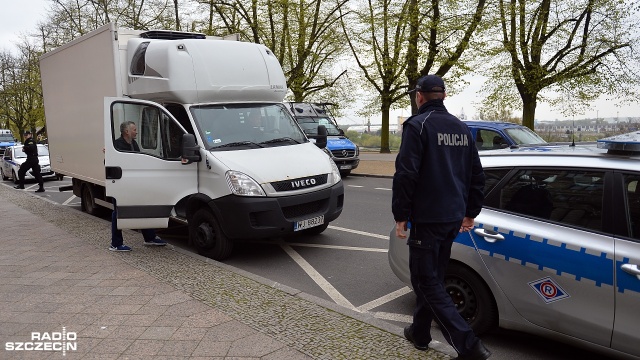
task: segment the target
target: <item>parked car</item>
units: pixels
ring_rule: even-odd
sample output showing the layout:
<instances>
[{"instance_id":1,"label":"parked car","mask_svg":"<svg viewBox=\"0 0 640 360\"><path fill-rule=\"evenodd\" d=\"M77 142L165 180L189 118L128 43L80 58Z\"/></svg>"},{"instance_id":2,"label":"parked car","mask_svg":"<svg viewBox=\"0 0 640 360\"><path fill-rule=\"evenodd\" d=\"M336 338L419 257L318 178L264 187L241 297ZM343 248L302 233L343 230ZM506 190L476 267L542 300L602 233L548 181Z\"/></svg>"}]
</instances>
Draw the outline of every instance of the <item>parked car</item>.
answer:
<instances>
[{"instance_id":1,"label":"parked car","mask_svg":"<svg viewBox=\"0 0 640 360\"><path fill-rule=\"evenodd\" d=\"M0 167L0 175L2 176L2 180L7 180L11 179L14 183L18 183L18 171L21 164L25 161L27 156L22 149L22 144L7 147L2 157L2 163ZM57 174L51 170L48 147L42 144L38 144L37 147L38 151L39 163L43 179L54 179L58 178ZM25 176L25 180L35 179L34 178L31 170L28 170Z\"/></svg>"},{"instance_id":2,"label":"parked car","mask_svg":"<svg viewBox=\"0 0 640 360\"><path fill-rule=\"evenodd\" d=\"M332 104L322 103L301 103L287 102L285 104L303 131L309 139L314 139L317 135L318 125L324 125L327 130L327 143L325 151L339 168L341 176L346 177L359 165L359 147L349 139L337 123L327 107Z\"/></svg>"},{"instance_id":3,"label":"parked car","mask_svg":"<svg viewBox=\"0 0 640 360\"><path fill-rule=\"evenodd\" d=\"M514 146L533 145L547 145L546 141L533 131L527 127L518 124L506 122L468 120L467 120L465 122L471 130L476 146L479 151L506 148Z\"/></svg>"},{"instance_id":4,"label":"parked car","mask_svg":"<svg viewBox=\"0 0 640 360\"><path fill-rule=\"evenodd\" d=\"M10 129L0 129L0 155L2 155L8 146L12 146L16 144L16 141Z\"/></svg>"},{"instance_id":5,"label":"parked car","mask_svg":"<svg viewBox=\"0 0 640 360\"><path fill-rule=\"evenodd\" d=\"M472 231L459 234L454 243L445 281L446 287L460 313L478 334L498 326L527 332L622 357L640 358L640 334L637 330L640 319L640 168L640 132L630 139L601 139L597 146L561 146L527 147L482 152L480 156L486 174L485 203ZM396 238L392 228L389 245L389 263L397 277L410 286L407 242Z\"/></svg>"}]
</instances>

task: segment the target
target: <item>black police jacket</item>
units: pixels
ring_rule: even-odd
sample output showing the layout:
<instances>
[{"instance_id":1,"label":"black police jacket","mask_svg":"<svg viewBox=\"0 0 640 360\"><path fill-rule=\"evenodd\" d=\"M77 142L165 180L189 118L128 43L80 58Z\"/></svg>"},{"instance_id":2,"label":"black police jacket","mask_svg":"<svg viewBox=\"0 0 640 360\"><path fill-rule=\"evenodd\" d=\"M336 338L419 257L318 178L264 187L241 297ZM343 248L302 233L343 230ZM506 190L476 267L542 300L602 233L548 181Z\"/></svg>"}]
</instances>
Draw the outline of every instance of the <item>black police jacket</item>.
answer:
<instances>
[{"instance_id":1,"label":"black police jacket","mask_svg":"<svg viewBox=\"0 0 640 360\"><path fill-rule=\"evenodd\" d=\"M37 145L33 139L34 138L30 138L26 140L25 141L23 145L23 150L27 156L27 159L38 159L38 152Z\"/></svg>"},{"instance_id":2,"label":"black police jacket","mask_svg":"<svg viewBox=\"0 0 640 360\"><path fill-rule=\"evenodd\" d=\"M483 191L485 178L478 153L467 125L449 113L441 100L432 100L420 106L419 113L406 120L403 125L401 146L395 162L396 169L393 180L392 205L393 216L396 221L404 221L409 220L415 223L438 223L459 221L466 217L474 218L480 213L484 197Z\"/></svg>"}]
</instances>

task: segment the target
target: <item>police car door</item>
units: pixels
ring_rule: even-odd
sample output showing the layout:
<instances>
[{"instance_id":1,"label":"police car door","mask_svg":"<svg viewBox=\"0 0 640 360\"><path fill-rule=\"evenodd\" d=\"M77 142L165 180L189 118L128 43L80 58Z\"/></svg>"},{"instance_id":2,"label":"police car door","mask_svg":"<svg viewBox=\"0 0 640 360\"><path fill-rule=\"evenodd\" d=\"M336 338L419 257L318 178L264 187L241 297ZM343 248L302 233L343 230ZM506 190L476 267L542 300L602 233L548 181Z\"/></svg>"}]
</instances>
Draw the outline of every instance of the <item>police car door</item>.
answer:
<instances>
[{"instance_id":1,"label":"police car door","mask_svg":"<svg viewBox=\"0 0 640 360\"><path fill-rule=\"evenodd\" d=\"M640 174L624 173L626 174L616 173L616 184L624 184L623 189L617 188L621 194L616 194L616 204L621 205L618 213L614 214L614 218L618 223L617 229L620 229L620 235L615 240L616 252L615 261L616 283L615 292L616 302L614 332L612 338L612 348L640 357L640 347L638 343L640 339L640 333L637 328L640 323L640 312L638 308L640 301Z\"/></svg>"},{"instance_id":2,"label":"police car door","mask_svg":"<svg viewBox=\"0 0 640 360\"><path fill-rule=\"evenodd\" d=\"M174 206L180 200L196 191L197 187L197 163L181 164L181 140L186 131L164 108L153 102L127 99L105 98L104 107L105 111L104 116L106 187L107 195L116 199L118 210L118 229L166 228ZM120 125L131 120L137 127L137 142L141 152L115 150L114 141L120 137Z\"/></svg>"},{"instance_id":3,"label":"police car door","mask_svg":"<svg viewBox=\"0 0 640 360\"><path fill-rule=\"evenodd\" d=\"M609 347L613 323L614 308L613 285L613 237L593 232L602 228L603 200L605 191L603 185L605 173L601 171L566 171L562 169L532 169L518 169L503 186L492 191L486 199L484 208L479 218L480 226L472 231L473 239L489 271L517 312L528 321L539 326Z\"/></svg>"}]
</instances>

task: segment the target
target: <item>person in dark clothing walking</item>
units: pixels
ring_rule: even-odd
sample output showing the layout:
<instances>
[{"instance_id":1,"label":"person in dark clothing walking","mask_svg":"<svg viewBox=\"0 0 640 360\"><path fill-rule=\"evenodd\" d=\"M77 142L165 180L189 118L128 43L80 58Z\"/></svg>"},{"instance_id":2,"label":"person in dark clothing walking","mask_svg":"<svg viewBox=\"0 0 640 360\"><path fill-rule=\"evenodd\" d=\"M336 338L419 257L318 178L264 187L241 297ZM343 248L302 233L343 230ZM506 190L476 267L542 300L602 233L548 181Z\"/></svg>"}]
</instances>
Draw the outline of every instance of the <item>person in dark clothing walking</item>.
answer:
<instances>
[{"instance_id":1,"label":"person in dark clothing walking","mask_svg":"<svg viewBox=\"0 0 640 360\"><path fill-rule=\"evenodd\" d=\"M132 152L140 152L139 146L135 139L137 135L137 128L134 122L130 121L126 121L120 125L121 136L113 142L116 150ZM122 231L117 228L117 208L115 199L113 199L113 206L111 231L112 235L109 250L122 252L131 251L131 247L124 245ZM145 245L158 246L164 246L168 244L165 241L158 237L153 229L142 229L141 232L143 236Z\"/></svg>"},{"instance_id":2,"label":"person in dark clothing walking","mask_svg":"<svg viewBox=\"0 0 640 360\"><path fill-rule=\"evenodd\" d=\"M446 96L444 81L437 75L428 75L420 78L412 92L416 92L416 102L419 108L418 114L407 119L403 125L401 146L396 159L392 190L392 210L396 225L396 237L403 239L407 238L406 231L410 229L407 243L409 247L411 282L417 298L412 324L404 329L404 335L418 349L426 351L431 340L430 327L433 320L437 322L446 340L456 351L460 360L486 360L491 354L457 311L452 300L445 290L444 279L453 241L459 232L470 231L474 225L474 218L480 213L483 201L484 175L476 147L468 126L448 112L443 102Z\"/></svg>"},{"instance_id":3,"label":"person in dark clothing walking","mask_svg":"<svg viewBox=\"0 0 640 360\"><path fill-rule=\"evenodd\" d=\"M27 130L24 133L25 141L22 149L27 156L26 161L22 163L18 171L18 185L15 186L16 189L24 189L24 183L26 172L31 168L31 172L38 183L40 187L34 192L44 192L43 180L41 175L41 171L39 163L38 150L36 142L33 140L31 132Z\"/></svg>"}]
</instances>

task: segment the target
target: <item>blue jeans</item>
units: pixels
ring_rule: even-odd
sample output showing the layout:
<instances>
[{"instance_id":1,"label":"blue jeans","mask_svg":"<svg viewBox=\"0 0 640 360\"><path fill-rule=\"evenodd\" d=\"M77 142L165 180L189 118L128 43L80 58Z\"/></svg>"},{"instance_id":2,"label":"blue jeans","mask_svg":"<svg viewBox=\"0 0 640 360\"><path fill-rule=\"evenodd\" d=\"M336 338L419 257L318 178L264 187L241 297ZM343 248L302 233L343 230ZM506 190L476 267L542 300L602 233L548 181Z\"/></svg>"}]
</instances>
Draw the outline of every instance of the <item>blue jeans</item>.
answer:
<instances>
[{"instance_id":1,"label":"blue jeans","mask_svg":"<svg viewBox=\"0 0 640 360\"><path fill-rule=\"evenodd\" d=\"M123 245L123 240L122 231L117 228L117 207L113 201L114 209L112 213L111 236L112 234L111 245L117 247ZM141 232L146 242L151 241L156 238L155 229L142 229Z\"/></svg>"},{"instance_id":2,"label":"blue jeans","mask_svg":"<svg viewBox=\"0 0 640 360\"><path fill-rule=\"evenodd\" d=\"M408 242L410 254L410 269L412 286L417 297L413 318L412 331L416 343L427 345L432 339L430 334L431 322L435 320L448 343L460 354L467 354L478 341L473 331L467 323L459 314L451 298L445 289L444 279L447 265L450 257L452 244L460 229L461 221L451 223L433 223L413 224Z\"/></svg>"}]
</instances>

